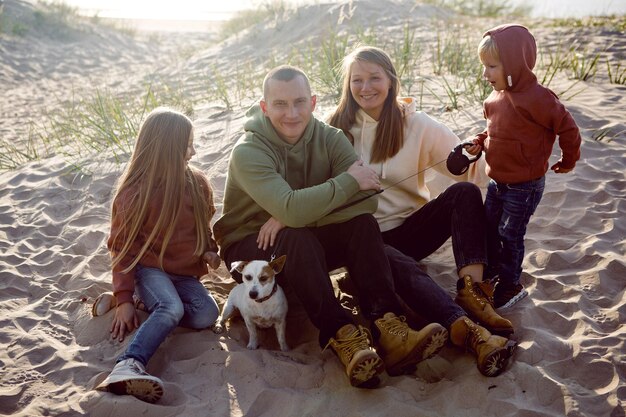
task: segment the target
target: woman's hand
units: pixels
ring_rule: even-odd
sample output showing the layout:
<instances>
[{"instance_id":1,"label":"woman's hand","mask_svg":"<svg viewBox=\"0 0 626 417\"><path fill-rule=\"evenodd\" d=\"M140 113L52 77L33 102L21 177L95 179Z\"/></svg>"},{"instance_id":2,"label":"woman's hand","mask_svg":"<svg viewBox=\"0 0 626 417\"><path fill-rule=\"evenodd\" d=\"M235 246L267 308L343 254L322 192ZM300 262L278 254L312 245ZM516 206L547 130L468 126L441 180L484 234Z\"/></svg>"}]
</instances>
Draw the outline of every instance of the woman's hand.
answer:
<instances>
[{"instance_id":1,"label":"woman's hand","mask_svg":"<svg viewBox=\"0 0 626 417\"><path fill-rule=\"evenodd\" d=\"M266 250L274 245L278 232L285 227L281 222L276 219L272 217L261 227L257 239L258 249Z\"/></svg>"},{"instance_id":2,"label":"woman's hand","mask_svg":"<svg viewBox=\"0 0 626 417\"><path fill-rule=\"evenodd\" d=\"M118 339L121 343L127 334L130 334L134 329L139 327L139 320L132 302L128 302L117 306L115 312L110 331L113 339Z\"/></svg>"},{"instance_id":3,"label":"woman's hand","mask_svg":"<svg viewBox=\"0 0 626 417\"><path fill-rule=\"evenodd\" d=\"M348 169L347 172L355 178L359 185L361 191L370 190L374 190L379 191L381 187L378 175L374 170L369 167L363 165L363 161L359 160L351 165Z\"/></svg>"},{"instance_id":4,"label":"woman's hand","mask_svg":"<svg viewBox=\"0 0 626 417\"><path fill-rule=\"evenodd\" d=\"M211 268L215 270L216 269L220 266L221 260L219 256L216 252L208 251L203 254L203 259Z\"/></svg>"}]
</instances>

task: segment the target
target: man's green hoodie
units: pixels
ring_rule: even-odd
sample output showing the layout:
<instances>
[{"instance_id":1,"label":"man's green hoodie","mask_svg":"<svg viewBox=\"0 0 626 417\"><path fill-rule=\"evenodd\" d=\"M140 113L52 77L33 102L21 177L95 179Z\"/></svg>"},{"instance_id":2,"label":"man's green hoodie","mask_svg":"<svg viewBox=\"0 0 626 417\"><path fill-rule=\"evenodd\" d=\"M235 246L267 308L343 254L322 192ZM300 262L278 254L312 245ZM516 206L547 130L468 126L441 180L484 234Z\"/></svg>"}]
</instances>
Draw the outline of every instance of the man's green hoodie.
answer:
<instances>
[{"instance_id":1,"label":"man's green hoodie","mask_svg":"<svg viewBox=\"0 0 626 417\"><path fill-rule=\"evenodd\" d=\"M293 145L287 143L278 136L270 121L262 112L259 105L255 105L245 114L248 118L244 124L244 133L236 143L231 154L224 194L222 215L214 226L214 235L221 249L221 255L232 244L252 234L258 233L262 225L271 217L292 228L313 227L344 222L360 214L376 212L377 198L369 198L355 205L333 212L337 208L374 191L360 192L358 182L346 171L357 159L354 149L342 131L312 117L299 141Z\"/></svg>"}]
</instances>

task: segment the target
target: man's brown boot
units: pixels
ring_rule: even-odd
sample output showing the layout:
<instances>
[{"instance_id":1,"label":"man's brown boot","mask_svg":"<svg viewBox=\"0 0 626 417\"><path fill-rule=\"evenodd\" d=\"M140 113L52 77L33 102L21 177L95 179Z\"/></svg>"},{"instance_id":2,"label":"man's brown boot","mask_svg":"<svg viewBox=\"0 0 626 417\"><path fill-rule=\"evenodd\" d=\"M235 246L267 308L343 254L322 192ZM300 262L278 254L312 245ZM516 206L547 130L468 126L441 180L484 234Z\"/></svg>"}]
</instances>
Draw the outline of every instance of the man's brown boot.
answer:
<instances>
[{"instance_id":1,"label":"man's brown boot","mask_svg":"<svg viewBox=\"0 0 626 417\"><path fill-rule=\"evenodd\" d=\"M399 317L392 313L386 313L383 318L378 319L374 322L380 332L379 346L378 350L385 364L388 374L392 376L414 372L417 363L429 358L438 353L448 339L448 331L438 323L431 323L419 331L412 330L406 323L404 315Z\"/></svg>"},{"instance_id":2,"label":"man's brown boot","mask_svg":"<svg viewBox=\"0 0 626 417\"><path fill-rule=\"evenodd\" d=\"M472 319L484 326L494 333L508 336L514 332L512 323L495 312L493 305L493 288L490 283L484 282L474 283L471 276L467 275L457 281L457 295L454 301L465 310Z\"/></svg>"},{"instance_id":3,"label":"man's brown boot","mask_svg":"<svg viewBox=\"0 0 626 417\"><path fill-rule=\"evenodd\" d=\"M474 323L468 317L462 317L453 323L450 329L450 339L454 345L462 347L475 354L478 368L482 375L493 377L499 375L505 368L516 347L517 342L497 335L493 335L485 328Z\"/></svg>"},{"instance_id":4,"label":"man's brown boot","mask_svg":"<svg viewBox=\"0 0 626 417\"><path fill-rule=\"evenodd\" d=\"M345 367L347 375L352 386L367 388L375 388L380 382L378 375L384 371L384 363L372 347L372 340L368 330L361 326L357 327L352 324L346 324L337 331L335 338L331 338L326 347L330 346L337 355Z\"/></svg>"}]
</instances>

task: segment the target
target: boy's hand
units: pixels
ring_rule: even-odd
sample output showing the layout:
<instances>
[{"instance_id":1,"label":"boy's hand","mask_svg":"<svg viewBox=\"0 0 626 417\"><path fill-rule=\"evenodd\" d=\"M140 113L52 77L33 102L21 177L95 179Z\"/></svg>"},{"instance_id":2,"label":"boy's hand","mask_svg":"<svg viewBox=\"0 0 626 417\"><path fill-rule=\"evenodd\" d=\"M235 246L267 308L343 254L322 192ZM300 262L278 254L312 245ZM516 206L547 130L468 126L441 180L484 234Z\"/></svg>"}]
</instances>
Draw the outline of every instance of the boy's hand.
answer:
<instances>
[{"instance_id":1,"label":"boy's hand","mask_svg":"<svg viewBox=\"0 0 626 417\"><path fill-rule=\"evenodd\" d=\"M115 312L110 331L113 339L118 339L121 343L127 334L131 333L134 329L139 327L139 320L134 307L133 303L128 302L117 306Z\"/></svg>"},{"instance_id":2,"label":"boy's hand","mask_svg":"<svg viewBox=\"0 0 626 417\"><path fill-rule=\"evenodd\" d=\"M552 170L556 173L562 174L569 173L574 168L565 168L561 166L561 161L559 161L552 166L551 165L551 170Z\"/></svg>"},{"instance_id":3,"label":"boy's hand","mask_svg":"<svg viewBox=\"0 0 626 417\"><path fill-rule=\"evenodd\" d=\"M479 144L477 139L475 139L472 141L473 145L465 147L466 152L474 156L476 155L482 150L482 146Z\"/></svg>"},{"instance_id":4,"label":"boy's hand","mask_svg":"<svg viewBox=\"0 0 626 417\"><path fill-rule=\"evenodd\" d=\"M216 269L220 266L221 260L221 259L217 253L210 251L208 251L203 254L203 259L211 268L215 270Z\"/></svg>"}]
</instances>

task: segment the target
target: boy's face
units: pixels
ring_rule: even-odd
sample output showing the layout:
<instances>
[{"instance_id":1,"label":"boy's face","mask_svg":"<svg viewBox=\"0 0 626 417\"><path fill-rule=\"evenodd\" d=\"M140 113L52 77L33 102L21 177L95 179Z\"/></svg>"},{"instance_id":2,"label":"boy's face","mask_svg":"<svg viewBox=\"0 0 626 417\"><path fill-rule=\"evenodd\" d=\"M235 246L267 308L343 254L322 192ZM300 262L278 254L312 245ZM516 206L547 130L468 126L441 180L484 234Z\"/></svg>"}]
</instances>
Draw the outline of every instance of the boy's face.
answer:
<instances>
[{"instance_id":1,"label":"boy's face","mask_svg":"<svg viewBox=\"0 0 626 417\"><path fill-rule=\"evenodd\" d=\"M272 125L281 139L288 143L293 144L299 141L307 126L311 118L316 102L316 96L312 96L304 80L301 76L297 76L289 81L284 81L272 79L268 80L267 96L259 103L263 112L270 120Z\"/></svg>"},{"instance_id":2,"label":"boy's face","mask_svg":"<svg viewBox=\"0 0 626 417\"><path fill-rule=\"evenodd\" d=\"M483 77L487 80L496 91L502 91L507 88L507 84L502 63L498 60L487 54L487 55L481 57L481 61L484 67L483 73Z\"/></svg>"}]
</instances>

